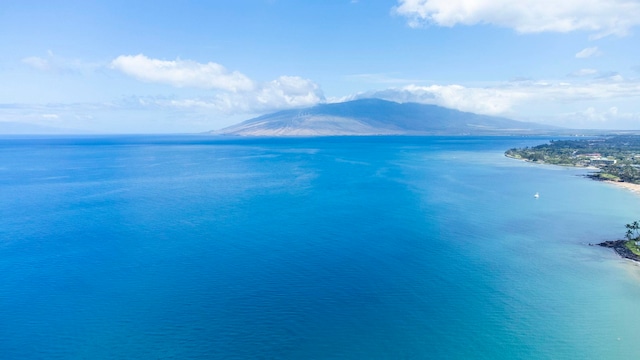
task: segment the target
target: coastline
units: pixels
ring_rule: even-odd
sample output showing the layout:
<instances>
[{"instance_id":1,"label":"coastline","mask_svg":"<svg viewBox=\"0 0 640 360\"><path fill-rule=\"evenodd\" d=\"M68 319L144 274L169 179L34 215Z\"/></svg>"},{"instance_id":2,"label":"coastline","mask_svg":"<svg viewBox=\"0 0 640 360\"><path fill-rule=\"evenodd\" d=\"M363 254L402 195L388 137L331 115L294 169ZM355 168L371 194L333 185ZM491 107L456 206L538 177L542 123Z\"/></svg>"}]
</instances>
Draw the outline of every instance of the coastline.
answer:
<instances>
[{"instance_id":1,"label":"coastline","mask_svg":"<svg viewBox=\"0 0 640 360\"><path fill-rule=\"evenodd\" d=\"M626 240L615 240L611 241L605 241L596 245L613 249L621 258L625 259L630 260L636 264L640 264L640 256L636 255L626 247ZM631 183L623 182L619 182L608 180L602 181L602 182L628 190L636 196L640 196L640 185Z\"/></svg>"},{"instance_id":2,"label":"coastline","mask_svg":"<svg viewBox=\"0 0 640 360\"><path fill-rule=\"evenodd\" d=\"M621 258L629 260L636 264L640 264L640 257L629 250L626 246L626 240L611 240L595 244L589 244L590 246L595 245L613 249L615 253L619 255ZM593 180L619 187L628 190L636 196L640 196L640 184L635 184L621 181L603 180L587 176L585 176ZM505 155L507 158L529 162L529 160ZM558 166L575 167L577 166L548 164L543 162L538 164ZM583 167L592 170L599 170L598 168L590 167Z\"/></svg>"},{"instance_id":3,"label":"coastline","mask_svg":"<svg viewBox=\"0 0 640 360\"><path fill-rule=\"evenodd\" d=\"M613 185L619 187L624 188L639 196L640 196L640 184L635 184L621 181L603 180L595 178L591 178L593 180ZM560 165L556 164L551 164L543 162L533 162L527 159L519 158L505 154L505 157L512 159L536 164L545 165L558 166L572 168L583 168L589 170L600 170L599 168L591 166L576 166L568 164L564 164ZM585 177L590 177L589 175Z\"/></svg>"},{"instance_id":4,"label":"coastline","mask_svg":"<svg viewBox=\"0 0 640 360\"><path fill-rule=\"evenodd\" d=\"M626 240L615 240L611 241L606 241L595 245L603 247L611 248L622 258L634 261L636 263L640 263L640 256L636 255L630 250L626 246Z\"/></svg>"},{"instance_id":5,"label":"coastline","mask_svg":"<svg viewBox=\"0 0 640 360\"><path fill-rule=\"evenodd\" d=\"M640 185L626 182L618 182L609 180L605 180L604 183L606 183L619 187L624 188L630 191L635 194L635 195L640 196Z\"/></svg>"}]
</instances>

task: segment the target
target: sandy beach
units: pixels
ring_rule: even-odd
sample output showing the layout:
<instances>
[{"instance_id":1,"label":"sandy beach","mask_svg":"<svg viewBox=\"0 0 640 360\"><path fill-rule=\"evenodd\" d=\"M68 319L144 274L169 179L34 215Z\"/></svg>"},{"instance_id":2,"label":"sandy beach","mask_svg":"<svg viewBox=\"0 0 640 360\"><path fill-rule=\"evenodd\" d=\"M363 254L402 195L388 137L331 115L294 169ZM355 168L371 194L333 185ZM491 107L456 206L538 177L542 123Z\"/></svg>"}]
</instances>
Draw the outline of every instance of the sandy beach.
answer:
<instances>
[{"instance_id":1,"label":"sandy beach","mask_svg":"<svg viewBox=\"0 0 640 360\"><path fill-rule=\"evenodd\" d=\"M629 190L635 194L640 196L640 185L625 182L605 181L603 182L608 183L616 186L625 188L625 189Z\"/></svg>"}]
</instances>

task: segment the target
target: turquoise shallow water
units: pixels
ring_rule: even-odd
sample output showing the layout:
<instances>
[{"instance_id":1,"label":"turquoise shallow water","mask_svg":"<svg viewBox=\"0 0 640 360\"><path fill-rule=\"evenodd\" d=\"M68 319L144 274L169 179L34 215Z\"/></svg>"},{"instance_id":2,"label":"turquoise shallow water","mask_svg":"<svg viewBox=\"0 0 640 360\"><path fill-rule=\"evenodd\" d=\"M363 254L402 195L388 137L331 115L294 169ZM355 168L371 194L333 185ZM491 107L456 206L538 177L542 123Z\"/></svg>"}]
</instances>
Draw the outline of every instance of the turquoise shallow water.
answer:
<instances>
[{"instance_id":1,"label":"turquoise shallow water","mask_svg":"<svg viewBox=\"0 0 640 360\"><path fill-rule=\"evenodd\" d=\"M502 154L508 148L545 142L543 138L422 138L400 137L291 139L227 139L191 137L0 138L0 352L6 359L252 358L321 359L631 359L640 353L640 268L591 243L623 236L625 223L640 218L640 198L627 191L583 178L584 170L534 165L505 158Z\"/></svg>"}]
</instances>

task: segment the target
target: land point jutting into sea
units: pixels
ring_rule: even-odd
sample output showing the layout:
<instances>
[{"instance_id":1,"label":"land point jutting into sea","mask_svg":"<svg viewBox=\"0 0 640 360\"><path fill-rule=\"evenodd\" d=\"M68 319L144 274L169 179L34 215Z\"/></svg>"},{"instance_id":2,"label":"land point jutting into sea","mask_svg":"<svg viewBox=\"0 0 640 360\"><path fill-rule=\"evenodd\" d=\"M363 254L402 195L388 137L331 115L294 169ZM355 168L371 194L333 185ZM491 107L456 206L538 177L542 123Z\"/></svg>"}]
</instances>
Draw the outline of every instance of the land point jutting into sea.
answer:
<instances>
[{"instance_id":1,"label":"land point jutting into sea","mask_svg":"<svg viewBox=\"0 0 640 360\"><path fill-rule=\"evenodd\" d=\"M640 184L640 136L635 135L600 137L575 140L553 140L548 143L532 147L518 148L513 148L506 151L505 155L512 158L539 163L544 163L563 166L588 167L596 168L601 170L588 176L594 179Z\"/></svg>"}]
</instances>

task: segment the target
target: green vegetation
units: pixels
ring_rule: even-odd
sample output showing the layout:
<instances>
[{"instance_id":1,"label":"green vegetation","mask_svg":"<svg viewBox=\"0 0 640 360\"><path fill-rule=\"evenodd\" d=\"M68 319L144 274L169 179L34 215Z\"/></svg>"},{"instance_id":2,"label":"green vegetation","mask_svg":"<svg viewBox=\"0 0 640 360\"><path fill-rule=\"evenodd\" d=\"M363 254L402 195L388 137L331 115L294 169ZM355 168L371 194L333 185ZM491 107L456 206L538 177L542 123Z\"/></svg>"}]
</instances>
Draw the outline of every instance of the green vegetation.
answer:
<instances>
[{"instance_id":1,"label":"green vegetation","mask_svg":"<svg viewBox=\"0 0 640 360\"><path fill-rule=\"evenodd\" d=\"M622 181L620 177L613 175L614 174L599 172L601 173L595 174L594 175L595 178L597 176L598 179L608 181L614 181L618 182Z\"/></svg>"},{"instance_id":2,"label":"green vegetation","mask_svg":"<svg viewBox=\"0 0 640 360\"><path fill-rule=\"evenodd\" d=\"M637 221L632 222L634 223L626 224L625 226L627 230L625 236L627 239L625 245L629 250L635 254L640 256L640 247L637 245L640 241L640 223Z\"/></svg>"},{"instance_id":3,"label":"green vegetation","mask_svg":"<svg viewBox=\"0 0 640 360\"><path fill-rule=\"evenodd\" d=\"M629 241L625 242L625 247L630 250L633 254L640 256L640 247L638 247L635 243L635 241Z\"/></svg>"},{"instance_id":4,"label":"green vegetation","mask_svg":"<svg viewBox=\"0 0 640 360\"><path fill-rule=\"evenodd\" d=\"M619 181L640 184L640 136L634 135L626 135L575 140L556 140L546 144L518 149L514 148L506 151L505 156L533 162L565 166L594 167L600 168L600 172L590 175L593 179Z\"/></svg>"}]
</instances>

